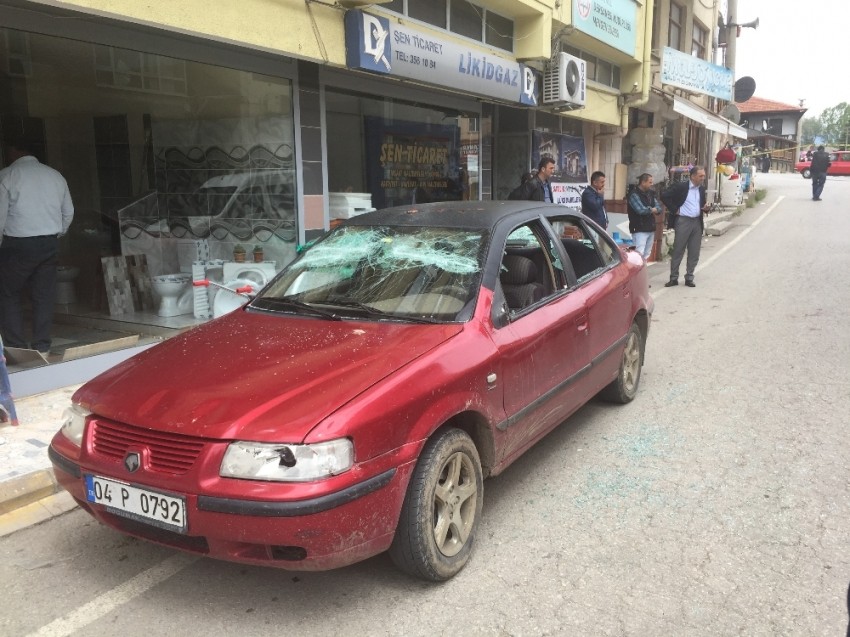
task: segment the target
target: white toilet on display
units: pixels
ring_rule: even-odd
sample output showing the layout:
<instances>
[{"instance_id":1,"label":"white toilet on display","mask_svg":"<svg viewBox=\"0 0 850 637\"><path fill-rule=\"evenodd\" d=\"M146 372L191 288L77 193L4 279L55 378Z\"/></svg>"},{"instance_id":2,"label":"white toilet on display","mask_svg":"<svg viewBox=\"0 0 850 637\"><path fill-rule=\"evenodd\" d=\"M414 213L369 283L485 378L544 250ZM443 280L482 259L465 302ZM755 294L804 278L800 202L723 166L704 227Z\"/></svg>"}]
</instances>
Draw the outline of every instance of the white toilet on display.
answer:
<instances>
[{"instance_id":1,"label":"white toilet on display","mask_svg":"<svg viewBox=\"0 0 850 637\"><path fill-rule=\"evenodd\" d=\"M250 262L244 262L224 261L222 268L223 285L231 290L249 286L253 289L254 294L267 284L276 274L276 261ZM237 309L249 301L248 297L225 290L218 289L213 300L213 317L218 317Z\"/></svg>"},{"instance_id":2,"label":"white toilet on display","mask_svg":"<svg viewBox=\"0 0 850 637\"><path fill-rule=\"evenodd\" d=\"M161 317L171 317L193 313L193 289L190 283L192 278L191 274L180 273L155 276L151 277L152 286L155 293L160 297L161 301L157 314Z\"/></svg>"},{"instance_id":3,"label":"white toilet on display","mask_svg":"<svg viewBox=\"0 0 850 637\"><path fill-rule=\"evenodd\" d=\"M67 305L76 303L77 300L75 288L75 280L79 272L79 268L75 266L70 266L58 265L56 269L57 273L55 293L55 297L54 301L56 304Z\"/></svg>"}]
</instances>

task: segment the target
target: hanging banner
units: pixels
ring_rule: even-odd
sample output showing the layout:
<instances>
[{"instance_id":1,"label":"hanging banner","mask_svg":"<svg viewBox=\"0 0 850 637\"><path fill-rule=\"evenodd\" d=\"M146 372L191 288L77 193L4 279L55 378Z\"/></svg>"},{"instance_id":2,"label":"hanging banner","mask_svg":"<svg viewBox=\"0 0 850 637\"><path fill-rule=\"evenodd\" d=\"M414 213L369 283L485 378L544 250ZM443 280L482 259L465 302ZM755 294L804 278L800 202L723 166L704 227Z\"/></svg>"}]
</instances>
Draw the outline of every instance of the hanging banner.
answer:
<instances>
[{"instance_id":1,"label":"hanging banner","mask_svg":"<svg viewBox=\"0 0 850 637\"><path fill-rule=\"evenodd\" d=\"M670 47L664 47L663 52L661 72L661 80L662 84L678 87L694 92L711 96L731 102L734 80L734 71L679 51Z\"/></svg>"},{"instance_id":2,"label":"hanging banner","mask_svg":"<svg viewBox=\"0 0 850 637\"><path fill-rule=\"evenodd\" d=\"M534 130L532 134L532 164L536 167L542 157L550 157L555 160L555 173L550 181L554 202L579 211L581 207L581 193L588 186L587 155L584 139L580 137Z\"/></svg>"}]
</instances>

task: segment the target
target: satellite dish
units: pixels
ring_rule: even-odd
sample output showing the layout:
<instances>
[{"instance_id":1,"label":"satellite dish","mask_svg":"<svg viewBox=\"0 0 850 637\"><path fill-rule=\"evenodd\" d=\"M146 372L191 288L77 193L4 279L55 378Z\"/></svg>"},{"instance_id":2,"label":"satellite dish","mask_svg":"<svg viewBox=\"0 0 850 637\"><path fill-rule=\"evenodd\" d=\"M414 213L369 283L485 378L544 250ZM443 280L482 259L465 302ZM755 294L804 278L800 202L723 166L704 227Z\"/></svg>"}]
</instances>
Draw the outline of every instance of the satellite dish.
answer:
<instances>
[{"instance_id":1,"label":"satellite dish","mask_svg":"<svg viewBox=\"0 0 850 637\"><path fill-rule=\"evenodd\" d=\"M721 110L720 115L726 119L736 124L739 124L741 119L741 112L734 104L730 103Z\"/></svg>"},{"instance_id":2,"label":"satellite dish","mask_svg":"<svg viewBox=\"0 0 850 637\"><path fill-rule=\"evenodd\" d=\"M734 85L734 101L738 103L744 102L750 99L754 94L756 86L755 80L752 77L746 76L737 80Z\"/></svg>"}]
</instances>

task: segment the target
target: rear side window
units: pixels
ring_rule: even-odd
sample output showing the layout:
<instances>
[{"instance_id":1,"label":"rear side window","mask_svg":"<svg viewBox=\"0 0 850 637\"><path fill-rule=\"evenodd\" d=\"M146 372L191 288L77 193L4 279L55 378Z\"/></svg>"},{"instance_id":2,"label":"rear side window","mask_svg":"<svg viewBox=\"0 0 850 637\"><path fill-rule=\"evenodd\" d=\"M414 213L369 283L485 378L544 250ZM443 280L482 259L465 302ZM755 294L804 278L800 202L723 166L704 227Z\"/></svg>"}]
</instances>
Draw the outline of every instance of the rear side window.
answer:
<instances>
[{"instance_id":1,"label":"rear side window","mask_svg":"<svg viewBox=\"0 0 850 637\"><path fill-rule=\"evenodd\" d=\"M605 267L610 265L619 261L619 251L608 235L599 233L588 225L587 227L588 233L595 244Z\"/></svg>"},{"instance_id":2,"label":"rear side window","mask_svg":"<svg viewBox=\"0 0 850 637\"><path fill-rule=\"evenodd\" d=\"M526 308L552 296L566 286L566 276L557 251L549 235L539 223L530 223L516 228L507 238L500 269L499 279L510 313L520 313Z\"/></svg>"},{"instance_id":3,"label":"rear side window","mask_svg":"<svg viewBox=\"0 0 850 637\"><path fill-rule=\"evenodd\" d=\"M579 284L591 279L596 276L609 266L618 261L618 251L615 245L609 241L606 235L602 235L577 218L569 216L557 216L547 218L558 237L560 237Z\"/></svg>"}]
</instances>

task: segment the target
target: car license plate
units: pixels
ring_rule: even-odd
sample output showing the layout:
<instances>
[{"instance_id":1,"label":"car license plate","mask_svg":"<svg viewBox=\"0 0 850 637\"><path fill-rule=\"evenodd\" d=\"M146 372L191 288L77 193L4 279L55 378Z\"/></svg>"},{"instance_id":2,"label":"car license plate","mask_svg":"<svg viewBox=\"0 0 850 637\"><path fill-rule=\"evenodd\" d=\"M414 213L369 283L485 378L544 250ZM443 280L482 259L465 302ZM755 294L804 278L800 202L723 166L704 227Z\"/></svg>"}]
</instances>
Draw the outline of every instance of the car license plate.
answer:
<instances>
[{"instance_id":1,"label":"car license plate","mask_svg":"<svg viewBox=\"0 0 850 637\"><path fill-rule=\"evenodd\" d=\"M183 533L186 533L186 514L185 499L129 485L129 484L94 475L85 475L87 501L103 505L114 514L150 524L154 526Z\"/></svg>"}]
</instances>

